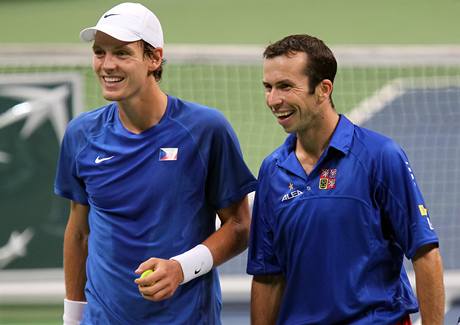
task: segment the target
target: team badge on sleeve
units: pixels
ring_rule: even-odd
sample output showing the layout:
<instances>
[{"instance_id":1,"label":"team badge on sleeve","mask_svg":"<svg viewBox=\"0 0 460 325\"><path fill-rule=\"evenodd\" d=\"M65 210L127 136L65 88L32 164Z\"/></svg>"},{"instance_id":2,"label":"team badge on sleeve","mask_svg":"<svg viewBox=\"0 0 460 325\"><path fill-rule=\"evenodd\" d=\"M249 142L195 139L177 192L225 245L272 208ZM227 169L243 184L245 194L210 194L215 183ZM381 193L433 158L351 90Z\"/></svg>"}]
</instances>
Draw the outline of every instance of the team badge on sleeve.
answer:
<instances>
[{"instance_id":1,"label":"team badge on sleeve","mask_svg":"<svg viewBox=\"0 0 460 325\"><path fill-rule=\"evenodd\" d=\"M336 181L337 169L322 169L320 175L319 185L319 189L325 190L334 189L336 186Z\"/></svg>"},{"instance_id":2,"label":"team badge on sleeve","mask_svg":"<svg viewBox=\"0 0 460 325\"><path fill-rule=\"evenodd\" d=\"M426 216L428 215L427 210L424 206L425 205L420 204L422 205L418 205L418 206L421 216Z\"/></svg>"},{"instance_id":3,"label":"team badge on sleeve","mask_svg":"<svg viewBox=\"0 0 460 325\"><path fill-rule=\"evenodd\" d=\"M420 204L418 205L419 211L422 217L426 217L426 220L429 226L430 230L434 230L434 228L428 215L428 211L423 204Z\"/></svg>"},{"instance_id":4,"label":"team badge on sleeve","mask_svg":"<svg viewBox=\"0 0 460 325\"><path fill-rule=\"evenodd\" d=\"M178 154L178 148L160 148L159 159L159 161L173 161L177 160Z\"/></svg>"}]
</instances>

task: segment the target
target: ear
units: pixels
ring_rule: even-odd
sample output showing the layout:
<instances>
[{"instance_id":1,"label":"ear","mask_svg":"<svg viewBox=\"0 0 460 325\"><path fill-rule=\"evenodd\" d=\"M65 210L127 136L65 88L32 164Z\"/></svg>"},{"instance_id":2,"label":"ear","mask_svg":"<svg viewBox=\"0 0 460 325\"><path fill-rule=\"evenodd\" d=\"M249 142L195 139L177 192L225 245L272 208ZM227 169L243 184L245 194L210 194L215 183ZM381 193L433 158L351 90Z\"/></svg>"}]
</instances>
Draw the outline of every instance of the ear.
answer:
<instances>
[{"instance_id":1,"label":"ear","mask_svg":"<svg viewBox=\"0 0 460 325\"><path fill-rule=\"evenodd\" d=\"M328 79L324 79L317 85L315 89L315 93L318 103L322 103L325 100L329 99L333 89L333 83Z\"/></svg>"},{"instance_id":2,"label":"ear","mask_svg":"<svg viewBox=\"0 0 460 325\"><path fill-rule=\"evenodd\" d=\"M163 58L163 48L155 48L153 51L152 55L151 55L147 58L149 61L149 71L154 71L161 65Z\"/></svg>"}]
</instances>

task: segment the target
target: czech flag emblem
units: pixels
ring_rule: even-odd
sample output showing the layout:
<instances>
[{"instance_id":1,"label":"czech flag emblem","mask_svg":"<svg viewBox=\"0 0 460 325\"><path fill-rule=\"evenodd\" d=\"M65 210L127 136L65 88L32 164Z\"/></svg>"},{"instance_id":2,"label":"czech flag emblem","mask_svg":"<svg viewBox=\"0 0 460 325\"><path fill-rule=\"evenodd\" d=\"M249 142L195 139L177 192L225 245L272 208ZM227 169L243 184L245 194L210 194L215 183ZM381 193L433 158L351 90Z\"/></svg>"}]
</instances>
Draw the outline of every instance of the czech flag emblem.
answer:
<instances>
[{"instance_id":1,"label":"czech flag emblem","mask_svg":"<svg viewBox=\"0 0 460 325\"><path fill-rule=\"evenodd\" d=\"M177 160L178 152L178 148L160 148L159 157L159 161L173 161Z\"/></svg>"}]
</instances>

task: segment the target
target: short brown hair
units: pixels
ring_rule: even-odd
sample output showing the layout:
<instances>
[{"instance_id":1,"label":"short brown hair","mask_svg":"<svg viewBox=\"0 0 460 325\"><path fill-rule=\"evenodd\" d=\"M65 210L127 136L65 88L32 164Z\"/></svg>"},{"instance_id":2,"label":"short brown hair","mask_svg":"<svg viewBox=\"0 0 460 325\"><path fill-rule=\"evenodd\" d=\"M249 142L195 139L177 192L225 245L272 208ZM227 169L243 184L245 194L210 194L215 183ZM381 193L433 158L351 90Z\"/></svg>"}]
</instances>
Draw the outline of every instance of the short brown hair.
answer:
<instances>
[{"instance_id":1,"label":"short brown hair","mask_svg":"<svg viewBox=\"0 0 460 325\"><path fill-rule=\"evenodd\" d=\"M309 78L309 83L310 93L314 93L315 88L322 80L327 79L333 83L337 70L337 62L331 50L325 44L322 40L312 36L304 34L297 34L288 36L268 46L263 53L264 59L270 59L275 57L284 55L287 56L302 52L307 54L307 63L304 72ZM333 106L332 97L331 99L331 105Z\"/></svg>"},{"instance_id":2,"label":"short brown hair","mask_svg":"<svg viewBox=\"0 0 460 325\"><path fill-rule=\"evenodd\" d=\"M148 43L146 41L142 40L143 48L143 53L144 57L152 57L153 55L153 50L156 48L154 47ZM149 73L149 74L153 75L156 81L159 82L161 79L163 71L163 66L166 62L165 58L164 60L163 58L162 61L160 65L156 70Z\"/></svg>"}]
</instances>

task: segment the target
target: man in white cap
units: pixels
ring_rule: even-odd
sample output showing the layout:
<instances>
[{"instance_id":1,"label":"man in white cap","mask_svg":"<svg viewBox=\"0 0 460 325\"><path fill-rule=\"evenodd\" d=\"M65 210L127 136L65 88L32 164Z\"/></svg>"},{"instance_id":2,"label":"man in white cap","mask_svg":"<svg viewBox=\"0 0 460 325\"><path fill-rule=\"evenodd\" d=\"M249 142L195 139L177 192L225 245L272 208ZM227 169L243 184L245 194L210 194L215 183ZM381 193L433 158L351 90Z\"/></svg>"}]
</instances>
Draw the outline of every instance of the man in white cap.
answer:
<instances>
[{"instance_id":1,"label":"man in white cap","mask_svg":"<svg viewBox=\"0 0 460 325\"><path fill-rule=\"evenodd\" d=\"M165 94L157 84L161 78L163 57L163 36L160 22L150 10L137 3L121 3L103 14L96 26L81 31L81 39L93 42L93 68L101 85L103 96L112 103L81 115L69 123L61 148L55 184L55 193L72 201L64 239L64 266L66 290L64 305L64 324L220 324L221 296L216 266L244 250L247 244L249 221L247 194L255 189L256 181L244 162L236 135L221 113L213 109ZM216 231L215 225L216 212L223 225Z\"/></svg>"}]
</instances>

